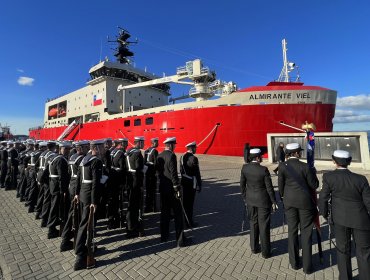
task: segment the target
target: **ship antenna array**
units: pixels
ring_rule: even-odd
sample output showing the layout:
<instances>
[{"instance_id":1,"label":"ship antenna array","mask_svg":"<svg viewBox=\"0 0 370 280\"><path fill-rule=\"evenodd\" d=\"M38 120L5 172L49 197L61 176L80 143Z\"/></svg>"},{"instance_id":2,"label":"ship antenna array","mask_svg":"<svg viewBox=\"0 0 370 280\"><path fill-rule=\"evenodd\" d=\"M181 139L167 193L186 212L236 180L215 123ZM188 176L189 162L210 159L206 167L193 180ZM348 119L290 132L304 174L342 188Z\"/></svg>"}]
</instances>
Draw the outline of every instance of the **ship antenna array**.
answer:
<instances>
[{"instance_id":1,"label":"ship antenna array","mask_svg":"<svg viewBox=\"0 0 370 280\"><path fill-rule=\"evenodd\" d=\"M279 76L278 81L281 82L291 82L290 78L289 73L296 69L297 73L296 81L299 81L300 77L298 71L298 66L296 66L296 64L292 62L289 62L287 56L287 43L286 39L284 39L282 40L283 58L283 67Z\"/></svg>"}]
</instances>

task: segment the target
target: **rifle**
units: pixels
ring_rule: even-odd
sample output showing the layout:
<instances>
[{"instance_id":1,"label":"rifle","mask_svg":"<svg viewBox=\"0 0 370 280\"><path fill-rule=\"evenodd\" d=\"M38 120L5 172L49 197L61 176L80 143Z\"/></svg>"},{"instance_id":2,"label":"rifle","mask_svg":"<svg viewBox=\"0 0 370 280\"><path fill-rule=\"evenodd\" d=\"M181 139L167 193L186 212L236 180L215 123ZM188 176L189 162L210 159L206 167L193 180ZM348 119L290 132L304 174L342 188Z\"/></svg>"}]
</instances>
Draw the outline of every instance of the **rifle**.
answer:
<instances>
[{"instance_id":1,"label":"rifle","mask_svg":"<svg viewBox=\"0 0 370 280\"><path fill-rule=\"evenodd\" d=\"M144 196L144 192L143 188L141 189L140 190L140 194L139 211L138 221L139 223L139 236L141 236L141 237L145 235L144 231L143 216L143 208L144 202L143 204Z\"/></svg>"},{"instance_id":2,"label":"rifle","mask_svg":"<svg viewBox=\"0 0 370 280\"><path fill-rule=\"evenodd\" d=\"M80 221L79 212L79 205L76 199L74 199L73 202L72 224L73 238L73 248L75 248L76 244L78 230Z\"/></svg>"},{"instance_id":3,"label":"rifle","mask_svg":"<svg viewBox=\"0 0 370 280\"><path fill-rule=\"evenodd\" d=\"M124 225L125 221L123 211L124 213L124 186L120 186L119 203L119 214L120 228L124 228Z\"/></svg>"},{"instance_id":4,"label":"rifle","mask_svg":"<svg viewBox=\"0 0 370 280\"><path fill-rule=\"evenodd\" d=\"M87 239L86 243L87 249L87 269L89 269L95 267L96 261L94 257L94 208L92 207L90 207L89 218L88 217L87 230Z\"/></svg>"},{"instance_id":5,"label":"rifle","mask_svg":"<svg viewBox=\"0 0 370 280\"><path fill-rule=\"evenodd\" d=\"M66 194L65 191L60 199L60 211L59 216L60 222L59 237L62 236L62 232L63 232L65 226L66 216Z\"/></svg>"}]
</instances>

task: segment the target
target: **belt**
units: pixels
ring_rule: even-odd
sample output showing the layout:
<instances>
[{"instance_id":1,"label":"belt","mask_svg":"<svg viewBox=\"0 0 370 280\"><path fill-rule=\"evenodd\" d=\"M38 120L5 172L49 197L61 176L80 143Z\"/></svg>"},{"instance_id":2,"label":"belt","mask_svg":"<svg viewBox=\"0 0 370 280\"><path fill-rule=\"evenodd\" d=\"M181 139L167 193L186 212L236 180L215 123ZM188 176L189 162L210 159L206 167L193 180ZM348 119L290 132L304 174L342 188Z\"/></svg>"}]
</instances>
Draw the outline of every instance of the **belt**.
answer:
<instances>
[{"instance_id":1,"label":"belt","mask_svg":"<svg viewBox=\"0 0 370 280\"><path fill-rule=\"evenodd\" d=\"M58 178L61 176L57 175L50 174L49 177L52 178Z\"/></svg>"},{"instance_id":2,"label":"belt","mask_svg":"<svg viewBox=\"0 0 370 280\"><path fill-rule=\"evenodd\" d=\"M136 170L131 169L127 170L132 173L136 173Z\"/></svg>"},{"instance_id":3,"label":"belt","mask_svg":"<svg viewBox=\"0 0 370 280\"><path fill-rule=\"evenodd\" d=\"M121 171L123 169L116 167L112 167L113 169L117 171Z\"/></svg>"},{"instance_id":4,"label":"belt","mask_svg":"<svg viewBox=\"0 0 370 280\"><path fill-rule=\"evenodd\" d=\"M154 163L152 162L146 162L146 165L154 165Z\"/></svg>"},{"instance_id":5,"label":"belt","mask_svg":"<svg viewBox=\"0 0 370 280\"><path fill-rule=\"evenodd\" d=\"M182 174L181 176L192 180L193 178L193 177L186 174Z\"/></svg>"},{"instance_id":6,"label":"belt","mask_svg":"<svg viewBox=\"0 0 370 280\"><path fill-rule=\"evenodd\" d=\"M77 175L73 175L70 177L74 178L77 178Z\"/></svg>"},{"instance_id":7,"label":"belt","mask_svg":"<svg viewBox=\"0 0 370 280\"><path fill-rule=\"evenodd\" d=\"M35 164L28 163L30 164L27 165L31 166L35 166Z\"/></svg>"},{"instance_id":8,"label":"belt","mask_svg":"<svg viewBox=\"0 0 370 280\"><path fill-rule=\"evenodd\" d=\"M93 182L93 180L82 180L82 183L89 184Z\"/></svg>"}]
</instances>

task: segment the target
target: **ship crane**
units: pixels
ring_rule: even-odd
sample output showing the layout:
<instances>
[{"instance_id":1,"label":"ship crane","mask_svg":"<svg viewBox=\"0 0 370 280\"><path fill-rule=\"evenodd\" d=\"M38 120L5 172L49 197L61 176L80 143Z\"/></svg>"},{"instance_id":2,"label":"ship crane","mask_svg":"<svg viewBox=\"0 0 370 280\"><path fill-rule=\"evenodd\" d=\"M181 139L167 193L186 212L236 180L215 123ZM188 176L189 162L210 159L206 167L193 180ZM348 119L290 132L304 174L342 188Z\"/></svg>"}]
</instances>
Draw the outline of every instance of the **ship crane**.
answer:
<instances>
[{"instance_id":1,"label":"ship crane","mask_svg":"<svg viewBox=\"0 0 370 280\"><path fill-rule=\"evenodd\" d=\"M168 76L144 82L137 83L129 85L120 85L117 87L117 91L133 88L149 86L167 83L173 83L189 85L193 87L189 90L189 94L176 98L171 99L170 102L191 97L196 99L197 101L206 100L216 95L220 95L221 96L229 94L236 90L236 85L232 82L226 83L216 79L216 74L207 67L203 67L202 61L199 59L187 62L185 66L179 67L177 68L176 75Z\"/></svg>"}]
</instances>

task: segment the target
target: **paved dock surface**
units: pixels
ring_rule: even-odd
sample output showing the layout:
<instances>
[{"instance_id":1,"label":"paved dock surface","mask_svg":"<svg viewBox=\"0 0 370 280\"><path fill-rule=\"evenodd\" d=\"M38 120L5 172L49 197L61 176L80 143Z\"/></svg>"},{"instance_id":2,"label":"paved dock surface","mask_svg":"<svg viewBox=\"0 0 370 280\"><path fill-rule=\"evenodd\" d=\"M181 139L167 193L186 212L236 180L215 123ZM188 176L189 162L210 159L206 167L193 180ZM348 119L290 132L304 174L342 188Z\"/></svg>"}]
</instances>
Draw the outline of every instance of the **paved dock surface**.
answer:
<instances>
[{"instance_id":1,"label":"paved dock surface","mask_svg":"<svg viewBox=\"0 0 370 280\"><path fill-rule=\"evenodd\" d=\"M259 254L252 254L249 245L249 224L245 223L242 230L242 223L244 216L242 200L239 187L240 172L243 161L240 157L209 156L199 155L203 182L203 191L195 197L195 219L200 226L186 231L186 235L192 237L192 246L176 248L173 222L171 222L171 241L160 244L159 225L159 212L144 215L146 237L131 239L124 238L124 229L106 230L106 220L100 220L97 225L97 234L95 239L98 246L96 256L97 264L95 269L73 272L75 257L73 251L59 252L60 238L47 240L47 229L40 228L40 220L34 220L34 213L28 214L24 205L15 196L15 191L0 190L0 279L150 279L323 279L338 279L335 250L329 246L327 224L322 224L323 240L324 262L320 264L314 235L313 253L314 273L306 276L302 269L295 271L289 267L287 247L287 226L283 227L283 215L281 202L280 208L272 217L271 234L273 253L271 259L265 259ZM272 171L276 165L262 163L270 168L274 186L277 186L277 177ZM353 254L352 259L354 276L358 277L357 265ZM321 174L331 168L317 166L321 183ZM369 171L351 169L354 171L370 177ZM332 255L332 265L328 262Z\"/></svg>"}]
</instances>

